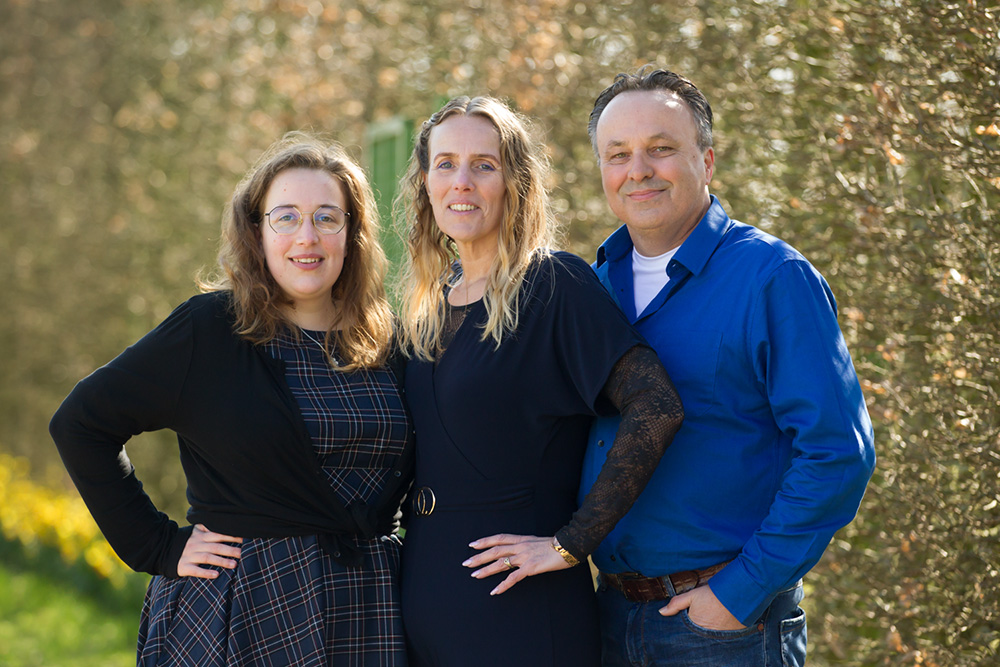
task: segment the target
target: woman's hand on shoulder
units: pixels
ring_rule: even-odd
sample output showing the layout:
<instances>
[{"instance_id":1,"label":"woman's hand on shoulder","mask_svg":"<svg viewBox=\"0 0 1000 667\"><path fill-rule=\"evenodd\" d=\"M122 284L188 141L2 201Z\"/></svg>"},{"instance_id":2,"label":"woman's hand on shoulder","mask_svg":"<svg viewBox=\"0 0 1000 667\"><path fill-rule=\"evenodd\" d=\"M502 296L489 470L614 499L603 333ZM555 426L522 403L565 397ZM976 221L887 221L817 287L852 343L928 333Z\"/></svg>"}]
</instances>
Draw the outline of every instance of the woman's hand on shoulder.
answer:
<instances>
[{"instance_id":1,"label":"woman's hand on shoulder","mask_svg":"<svg viewBox=\"0 0 1000 667\"><path fill-rule=\"evenodd\" d=\"M181 577L193 577L211 579L218 577L219 571L204 566L211 565L233 570L237 565L237 560L241 555L241 548L233 545L243 543L242 538L216 533L209 530L202 524L196 524L184 548L177 566L177 574Z\"/></svg>"},{"instance_id":2,"label":"woman's hand on shoulder","mask_svg":"<svg viewBox=\"0 0 1000 667\"><path fill-rule=\"evenodd\" d=\"M509 572L506 578L495 588L491 591L491 595L498 595L510 589L518 582L529 576L569 568L569 564L553 547L553 538L505 534L499 534L475 540L469 546L483 551L462 563L465 567L478 568L470 575L478 579Z\"/></svg>"}]
</instances>

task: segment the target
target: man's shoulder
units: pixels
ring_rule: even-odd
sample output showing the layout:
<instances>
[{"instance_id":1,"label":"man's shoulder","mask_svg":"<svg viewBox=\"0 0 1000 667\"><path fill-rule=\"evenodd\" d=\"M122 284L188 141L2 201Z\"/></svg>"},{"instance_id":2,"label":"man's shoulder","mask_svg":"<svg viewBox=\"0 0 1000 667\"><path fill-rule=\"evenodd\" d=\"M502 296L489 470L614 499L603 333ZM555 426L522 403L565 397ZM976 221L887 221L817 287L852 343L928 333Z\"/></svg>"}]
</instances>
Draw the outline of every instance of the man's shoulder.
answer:
<instances>
[{"instance_id":1,"label":"man's shoulder","mask_svg":"<svg viewBox=\"0 0 1000 667\"><path fill-rule=\"evenodd\" d=\"M713 273L722 273L732 276L739 273L739 280L755 282L759 279L764 279L773 274L781 267L796 264L803 265L807 271L815 272L815 269L805 256L790 244L776 236L751 225L734 220L713 256L711 262L716 269Z\"/></svg>"},{"instance_id":2,"label":"man's shoulder","mask_svg":"<svg viewBox=\"0 0 1000 667\"><path fill-rule=\"evenodd\" d=\"M731 288L738 288L735 293L741 293L752 298L765 294L784 299L790 298L793 283L803 285L813 285L808 289L814 293L817 288L829 292L829 286L820 271L800 252L789 243L754 226L736 222L712 259L711 280L724 282Z\"/></svg>"},{"instance_id":3,"label":"man's shoulder","mask_svg":"<svg viewBox=\"0 0 1000 667\"><path fill-rule=\"evenodd\" d=\"M790 244L782 239L759 228L733 219L732 225L720 245L720 249L727 249L733 252L755 257L760 260L768 260L778 263L789 261L805 261L805 257Z\"/></svg>"}]
</instances>

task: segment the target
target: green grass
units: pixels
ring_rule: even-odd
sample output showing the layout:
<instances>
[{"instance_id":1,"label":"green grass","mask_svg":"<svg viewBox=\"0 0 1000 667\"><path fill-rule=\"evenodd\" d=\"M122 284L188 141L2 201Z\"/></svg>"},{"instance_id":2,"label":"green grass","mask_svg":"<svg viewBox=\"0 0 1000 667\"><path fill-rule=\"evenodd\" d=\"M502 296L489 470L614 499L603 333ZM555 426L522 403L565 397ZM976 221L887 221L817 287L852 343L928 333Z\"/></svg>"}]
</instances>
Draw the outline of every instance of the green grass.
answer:
<instances>
[{"instance_id":1,"label":"green grass","mask_svg":"<svg viewBox=\"0 0 1000 667\"><path fill-rule=\"evenodd\" d=\"M123 590L117 590L81 565L68 566L53 552L43 549L31 553L0 538L0 665L7 667L110 667L135 665L135 647L143 590L147 577L137 574Z\"/></svg>"}]
</instances>

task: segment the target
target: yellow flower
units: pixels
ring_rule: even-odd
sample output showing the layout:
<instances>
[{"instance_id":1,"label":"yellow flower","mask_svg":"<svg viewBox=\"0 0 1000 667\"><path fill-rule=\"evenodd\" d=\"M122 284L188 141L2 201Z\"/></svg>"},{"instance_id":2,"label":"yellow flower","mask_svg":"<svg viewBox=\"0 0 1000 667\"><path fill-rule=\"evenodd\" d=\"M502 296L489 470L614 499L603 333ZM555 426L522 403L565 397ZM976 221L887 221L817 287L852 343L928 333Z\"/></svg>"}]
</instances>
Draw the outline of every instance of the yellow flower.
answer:
<instances>
[{"instance_id":1,"label":"yellow flower","mask_svg":"<svg viewBox=\"0 0 1000 667\"><path fill-rule=\"evenodd\" d=\"M105 540L82 500L78 495L50 489L36 484L28 478L29 470L28 461L0 453L0 532L6 540L19 542L28 550L44 547L56 549L68 564L81 560L100 576L119 588L123 586L130 570L117 556Z\"/></svg>"}]
</instances>

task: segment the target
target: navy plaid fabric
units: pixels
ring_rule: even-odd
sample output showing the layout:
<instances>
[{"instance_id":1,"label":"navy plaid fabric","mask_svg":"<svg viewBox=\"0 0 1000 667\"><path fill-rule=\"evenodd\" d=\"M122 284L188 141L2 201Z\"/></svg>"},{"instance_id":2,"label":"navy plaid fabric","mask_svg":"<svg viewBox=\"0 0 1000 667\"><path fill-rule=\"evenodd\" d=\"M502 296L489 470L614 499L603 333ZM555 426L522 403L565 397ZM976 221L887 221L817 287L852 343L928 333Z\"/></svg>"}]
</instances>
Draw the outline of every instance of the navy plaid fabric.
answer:
<instances>
[{"instance_id":1,"label":"navy plaid fabric","mask_svg":"<svg viewBox=\"0 0 1000 667\"><path fill-rule=\"evenodd\" d=\"M398 667L407 665L398 592L399 540L394 536L356 541L365 558L363 568L339 566L326 555L315 536L274 539L246 538L236 570L221 570L217 579L154 577L146 594L139 634L138 665L219 667L264 666ZM378 495L395 459L401 452L409 430L408 419L391 373L383 370L341 373L330 370L318 346L306 337L299 342L283 334L268 344L269 353L286 361L286 378L295 396L329 480L346 504Z\"/></svg>"}]
</instances>

